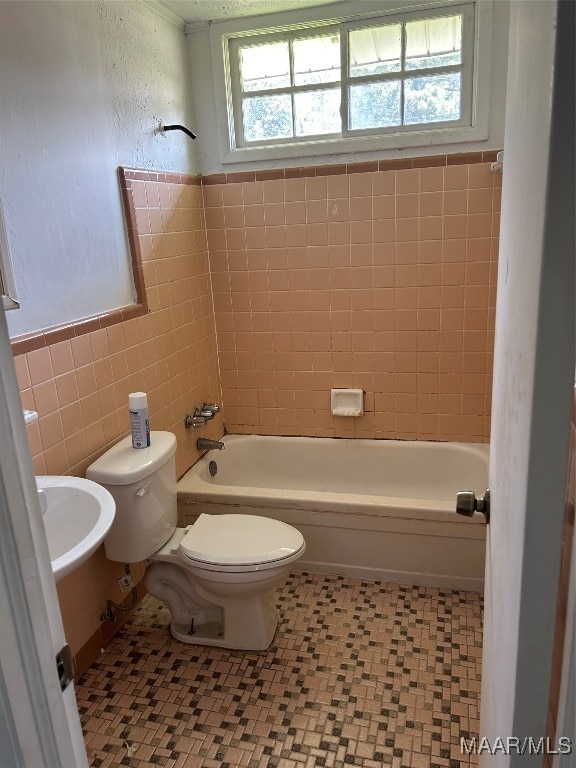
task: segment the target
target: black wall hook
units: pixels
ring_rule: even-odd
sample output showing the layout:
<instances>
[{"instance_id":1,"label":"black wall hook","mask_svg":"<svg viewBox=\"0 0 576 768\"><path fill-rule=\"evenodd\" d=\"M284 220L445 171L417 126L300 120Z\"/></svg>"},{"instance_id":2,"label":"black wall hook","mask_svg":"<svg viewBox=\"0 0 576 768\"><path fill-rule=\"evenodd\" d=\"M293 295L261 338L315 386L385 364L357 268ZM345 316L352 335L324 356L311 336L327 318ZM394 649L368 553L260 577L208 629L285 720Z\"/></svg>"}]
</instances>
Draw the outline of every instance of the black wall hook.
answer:
<instances>
[{"instance_id":1,"label":"black wall hook","mask_svg":"<svg viewBox=\"0 0 576 768\"><path fill-rule=\"evenodd\" d=\"M176 124L172 125L165 125L160 128L164 131L181 130L192 139L196 139L196 135L188 129L182 125Z\"/></svg>"}]
</instances>

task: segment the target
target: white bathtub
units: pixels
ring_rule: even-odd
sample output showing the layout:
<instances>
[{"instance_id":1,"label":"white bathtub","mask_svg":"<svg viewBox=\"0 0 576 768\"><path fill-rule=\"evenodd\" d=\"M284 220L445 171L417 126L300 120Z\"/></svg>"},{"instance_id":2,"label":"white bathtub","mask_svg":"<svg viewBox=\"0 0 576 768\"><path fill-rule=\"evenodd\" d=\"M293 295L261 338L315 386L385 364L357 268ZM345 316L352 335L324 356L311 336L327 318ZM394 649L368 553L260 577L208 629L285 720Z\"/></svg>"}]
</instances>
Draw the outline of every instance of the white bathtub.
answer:
<instances>
[{"instance_id":1,"label":"white bathtub","mask_svg":"<svg viewBox=\"0 0 576 768\"><path fill-rule=\"evenodd\" d=\"M300 569L415 584L481 591L484 583L485 528L483 515L477 514L470 519L455 515L456 492L470 489L483 496L488 481L488 446L476 444L239 435L224 436L225 450L208 452L178 483L179 525L193 524L198 515L236 512L274 517L296 526L306 538L306 555L297 564ZM210 475L210 462L216 462L217 474Z\"/></svg>"}]
</instances>

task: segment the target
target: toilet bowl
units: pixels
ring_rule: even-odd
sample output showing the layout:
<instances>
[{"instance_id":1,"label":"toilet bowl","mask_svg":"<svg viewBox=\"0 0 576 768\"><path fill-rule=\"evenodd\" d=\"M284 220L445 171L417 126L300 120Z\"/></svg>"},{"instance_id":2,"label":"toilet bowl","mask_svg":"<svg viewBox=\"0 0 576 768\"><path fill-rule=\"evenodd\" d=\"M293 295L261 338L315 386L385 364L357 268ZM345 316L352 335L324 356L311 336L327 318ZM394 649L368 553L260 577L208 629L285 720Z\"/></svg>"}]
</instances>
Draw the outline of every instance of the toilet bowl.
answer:
<instances>
[{"instance_id":1,"label":"toilet bowl","mask_svg":"<svg viewBox=\"0 0 576 768\"><path fill-rule=\"evenodd\" d=\"M144 583L148 592L165 603L172 616L170 628L172 635L182 642L249 650L263 650L272 643L277 624L274 590L287 576L292 566L306 551L302 533L288 524L268 518L241 514L219 515L202 514L195 523L185 528L177 528L175 456L176 438L169 432L151 432L151 446L144 449L133 449L130 436L115 445L88 468L87 477L104 486L115 498L117 510L115 520L104 542L107 558L126 563L147 561Z\"/></svg>"},{"instance_id":2,"label":"toilet bowl","mask_svg":"<svg viewBox=\"0 0 576 768\"><path fill-rule=\"evenodd\" d=\"M171 635L184 642L195 642L232 648L262 650L271 644L276 629L277 619L274 590L289 574L292 563L301 557L305 550L303 536L294 528L279 521L243 514L219 515L202 514L195 523L185 529L177 528L167 544L149 558L151 562L145 573L144 582L147 590L166 604L172 614Z\"/></svg>"}]
</instances>

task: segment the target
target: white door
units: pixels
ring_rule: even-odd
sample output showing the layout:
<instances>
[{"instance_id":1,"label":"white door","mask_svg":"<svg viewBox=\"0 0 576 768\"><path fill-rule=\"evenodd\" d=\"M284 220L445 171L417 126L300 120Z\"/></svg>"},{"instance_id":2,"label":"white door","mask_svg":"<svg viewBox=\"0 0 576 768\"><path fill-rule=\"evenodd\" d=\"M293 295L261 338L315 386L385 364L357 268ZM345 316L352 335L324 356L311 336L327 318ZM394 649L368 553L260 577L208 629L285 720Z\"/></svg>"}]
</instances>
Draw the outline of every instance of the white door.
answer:
<instances>
[{"instance_id":1,"label":"white door","mask_svg":"<svg viewBox=\"0 0 576 768\"><path fill-rule=\"evenodd\" d=\"M496 332L490 477L493 517L488 529L486 604L481 712L481 733L494 748L497 739L532 737L535 741L546 736L550 676L568 461L571 399L575 368L574 120L574 3L539 1L511 3L510 43ZM498 750L494 756L484 751L480 766L542 766L542 755L518 756L512 743L509 756Z\"/></svg>"},{"instance_id":2,"label":"white door","mask_svg":"<svg viewBox=\"0 0 576 768\"><path fill-rule=\"evenodd\" d=\"M3 768L83 768L88 765L72 683L62 692L56 666L56 655L66 642L41 517L3 308L0 304L0 532L0 696L0 761Z\"/></svg>"}]
</instances>

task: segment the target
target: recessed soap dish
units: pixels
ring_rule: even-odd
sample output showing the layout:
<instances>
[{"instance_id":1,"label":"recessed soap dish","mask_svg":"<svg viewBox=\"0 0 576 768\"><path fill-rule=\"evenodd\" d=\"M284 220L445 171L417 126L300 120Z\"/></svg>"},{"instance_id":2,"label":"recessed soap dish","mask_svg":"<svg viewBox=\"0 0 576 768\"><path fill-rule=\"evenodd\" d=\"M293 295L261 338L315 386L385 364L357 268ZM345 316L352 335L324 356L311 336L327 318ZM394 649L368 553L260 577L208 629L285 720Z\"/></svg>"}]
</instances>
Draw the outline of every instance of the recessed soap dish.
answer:
<instances>
[{"instance_id":1,"label":"recessed soap dish","mask_svg":"<svg viewBox=\"0 0 576 768\"><path fill-rule=\"evenodd\" d=\"M331 409L332 415L338 416L355 417L364 415L364 391L361 389L331 389Z\"/></svg>"}]
</instances>

